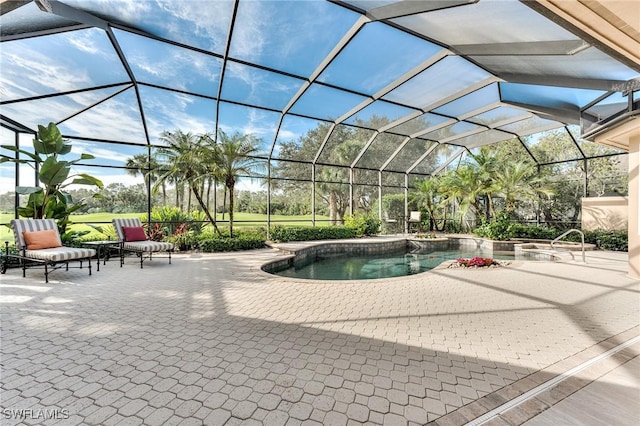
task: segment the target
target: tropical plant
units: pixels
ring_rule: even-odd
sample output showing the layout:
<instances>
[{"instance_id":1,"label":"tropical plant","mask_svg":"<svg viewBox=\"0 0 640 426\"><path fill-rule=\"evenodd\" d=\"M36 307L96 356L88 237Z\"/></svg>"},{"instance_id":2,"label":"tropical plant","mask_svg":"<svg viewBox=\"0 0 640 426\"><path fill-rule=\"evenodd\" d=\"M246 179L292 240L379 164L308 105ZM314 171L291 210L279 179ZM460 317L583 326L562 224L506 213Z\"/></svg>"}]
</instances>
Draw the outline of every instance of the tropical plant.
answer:
<instances>
[{"instance_id":1,"label":"tropical plant","mask_svg":"<svg viewBox=\"0 0 640 426\"><path fill-rule=\"evenodd\" d=\"M441 193L446 203L454 203L460 206L460 218L463 222L470 209L475 217L479 217L483 210L481 202L482 188L478 183L480 179L480 174L476 167L470 164L464 164L458 168L444 175L441 182Z\"/></svg>"},{"instance_id":2,"label":"tropical plant","mask_svg":"<svg viewBox=\"0 0 640 426\"><path fill-rule=\"evenodd\" d=\"M159 150L158 155L165 158L168 166L159 175L157 180L154 184L154 190L166 182L185 182L190 190L195 196L201 209L218 234L220 234L217 224L202 196L202 182L217 173L217 163L215 154L216 150L213 141L209 135L196 135L189 132L185 133L179 130L173 132L164 131L161 135L161 140L166 146Z\"/></svg>"},{"instance_id":3,"label":"tropical plant","mask_svg":"<svg viewBox=\"0 0 640 426\"><path fill-rule=\"evenodd\" d=\"M149 195L151 188L151 183L157 176L159 169L159 165L155 157L144 154L137 154L132 157L127 159L125 166L129 175L136 177L139 175L143 177L145 186ZM164 181L160 184L162 192L163 202L166 205L166 185Z\"/></svg>"},{"instance_id":4,"label":"tropical plant","mask_svg":"<svg viewBox=\"0 0 640 426\"><path fill-rule=\"evenodd\" d=\"M553 189L547 184L547 179L536 175L536 168L532 164L521 162L510 163L505 162L499 173L494 176L492 186L497 194L504 198L505 204L505 211L509 216L515 212L518 201L534 200L539 196L545 196L549 199L554 193Z\"/></svg>"},{"instance_id":5,"label":"tropical plant","mask_svg":"<svg viewBox=\"0 0 640 426\"><path fill-rule=\"evenodd\" d=\"M229 193L229 227L230 237L233 237L234 201L234 190L239 175L250 175L263 166L263 162L256 158L252 158L258 154L258 148L259 140L252 135L242 135L236 131L233 135L228 135L224 132L220 130L218 134L217 144L216 142L212 162L215 166L214 174L223 182Z\"/></svg>"},{"instance_id":6,"label":"tropical plant","mask_svg":"<svg viewBox=\"0 0 640 426\"><path fill-rule=\"evenodd\" d=\"M353 215L345 215L345 226L354 229L357 237L376 235L380 232L381 220L377 216L372 213L358 213Z\"/></svg>"},{"instance_id":7,"label":"tropical plant","mask_svg":"<svg viewBox=\"0 0 640 426\"><path fill-rule=\"evenodd\" d=\"M72 146L62 135L55 123L51 122L47 127L38 124L38 132L33 141L34 153L8 145L3 145L2 148L18 153L29 158L12 158L3 154L0 158L0 162L10 162L26 164L38 171L38 179L42 186L29 187L25 186L16 186L16 193L30 195L26 205L18 208L18 214L23 217L39 219L44 218L51 218L56 219L60 233L64 234L69 223L70 214L82 208L84 204L82 200L75 202L70 194L66 189L71 185L83 185L94 186L101 189L103 185L99 179L84 173L72 174L72 167L79 162L96 158L93 155L82 153L79 158L70 161L60 158L71 152ZM99 197L99 194L95 193L91 197Z\"/></svg>"},{"instance_id":8,"label":"tropical plant","mask_svg":"<svg viewBox=\"0 0 640 426\"><path fill-rule=\"evenodd\" d=\"M476 235L494 240L503 241L509 240L515 236L517 225L510 220L508 214L505 212L500 212L493 220L488 222L486 221L472 232Z\"/></svg>"},{"instance_id":9,"label":"tropical plant","mask_svg":"<svg viewBox=\"0 0 640 426\"><path fill-rule=\"evenodd\" d=\"M429 178L415 183L416 192L411 193L413 200L421 207L425 209L428 214L429 226L429 231L443 231L446 223L447 216L446 201L443 195L444 191L443 180L443 176L433 176ZM441 227L438 227L437 218L442 219Z\"/></svg>"}]
</instances>

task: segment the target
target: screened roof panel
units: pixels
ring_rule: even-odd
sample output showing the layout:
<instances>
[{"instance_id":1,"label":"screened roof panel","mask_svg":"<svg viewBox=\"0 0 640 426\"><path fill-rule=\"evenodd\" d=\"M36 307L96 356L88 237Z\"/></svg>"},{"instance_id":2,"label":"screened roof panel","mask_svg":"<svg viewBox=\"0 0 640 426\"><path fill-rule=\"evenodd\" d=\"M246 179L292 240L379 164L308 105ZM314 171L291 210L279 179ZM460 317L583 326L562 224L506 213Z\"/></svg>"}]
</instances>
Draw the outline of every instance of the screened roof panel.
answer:
<instances>
[{"instance_id":1,"label":"screened roof panel","mask_svg":"<svg viewBox=\"0 0 640 426\"><path fill-rule=\"evenodd\" d=\"M215 130L216 104L213 100L201 97L141 85L139 89L151 144L161 144L159 137L162 132L180 130L186 133L211 133Z\"/></svg>"},{"instance_id":2,"label":"screened roof panel","mask_svg":"<svg viewBox=\"0 0 640 426\"><path fill-rule=\"evenodd\" d=\"M316 178L317 182L333 182L349 184L349 169L345 167L338 167L323 165L316 165Z\"/></svg>"},{"instance_id":3,"label":"screened roof panel","mask_svg":"<svg viewBox=\"0 0 640 426\"><path fill-rule=\"evenodd\" d=\"M395 193L400 194L404 194L405 174L401 173L387 171L382 173L382 182L383 188L382 190L383 194ZM396 188L389 188L390 186Z\"/></svg>"},{"instance_id":4,"label":"screened roof panel","mask_svg":"<svg viewBox=\"0 0 640 426\"><path fill-rule=\"evenodd\" d=\"M374 130L357 129L350 126L342 125L337 125L331 134L318 159L318 162L323 163L343 165L346 166L352 163L368 141L374 134Z\"/></svg>"},{"instance_id":5,"label":"screened roof panel","mask_svg":"<svg viewBox=\"0 0 640 426\"><path fill-rule=\"evenodd\" d=\"M407 137L382 133L378 135L364 153L356 164L358 167L362 167L379 169L390 157L396 149Z\"/></svg>"},{"instance_id":6,"label":"screened roof panel","mask_svg":"<svg viewBox=\"0 0 640 426\"><path fill-rule=\"evenodd\" d=\"M296 102L289 112L322 119L334 120L341 116L366 99L365 97L319 84L312 84Z\"/></svg>"},{"instance_id":7,"label":"screened roof panel","mask_svg":"<svg viewBox=\"0 0 640 426\"><path fill-rule=\"evenodd\" d=\"M273 157L283 159L303 160L310 161L314 158L321 144L331 127L330 123L288 114L283 117L283 119L273 149ZM303 148L308 149L308 152L303 152L295 148ZM307 143L302 143L304 139L308 139Z\"/></svg>"},{"instance_id":8,"label":"screened roof panel","mask_svg":"<svg viewBox=\"0 0 640 426\"><path fill-rule=\"evenodd\" d=\"M580 109L606 94L605 90L633 88L640 71L609 56L528 6L532 3L514 0L370 1L196 1L161 0L152 2L64 0L46 14L31 1L2 16L0 53L3 66L0 70L2 123L19 131L52 121L62 121L69 136L120 141L141 145L157 142L161 131L214 132L218 127L227 132L253 133L262 140L262 149L276 158L329 161L342 144L339 132L352 126L355 140L370 140L371 129L385 130L363 154L358 166L391 166L402 171L402 159L411 157L405 149L420 143L406 140L407 136L475 146L500 137L498 130L526 136L579 121ZM587 110L595 118L622 111L626 99L617 93ZM335 130L321 154L317 151L332 126ZM120 58L109 37L111 30L124 56ZM90 29L66 31L75 22ZM347 165L354 156L350 154L335 161ZM225 75L220 99L216 99L221 75ZM365 17L345 4L368 10ZM82 120L98 122L98 131ZM130 86L134 87L112 98L108 98ZM335 126L322 120L343 121Z\"/></svg>"},{"instance_id":9,"label":"screened roof panel","mask_svg":"<svg viewBox=\"0 0 640 426\"><path fill-rule=\"evenodd\" d=\"M70 138L72 146L72 155L78 156L82 153L92 154L95 158L86 162L86 164L95 165L113 166L118 167L125 167L130 160L134 160L134 156L140 156L137 158L146 158L147 154L147 147L140 145L135 146L131 145L101 142L94 142Z\"/></svg>"},{"instance_id":10,"label":"screened roof panel","mask_svg":"<svg viewBox=\"0 0 640 426\"><path fill-rule=\"evenodd\" d=\"M397 3L397 0L347 0L346 2L364 10L370 10L379 7L381 7Z\"/></svg>"},{"instance_id":11,"label":"screened roof panel","mask_svg":"<svg viewBox=\"0 0 640 426\"><path fill-rule=\"evenodd\" d=\"M471 56L472 59L493 70L498 73L520 73L537 76L542 75L547 78L551 76L563 76L568 74L575 78L624 81L634 78L638 74L631 69L592 47L571 55L522 55L511 55Z\"/></svg>"},{"instance_id":12,"label":"screened roof panel","mask_svg":"<svg viewBox=\"0 0 640 426\"><path fill-rule=\"evenodd\" d=\"M613 116L618 113L627 110L629 106L629 101L628 96L618 92L616 92L605 98L581 112L581 125L585 132L589 131L593 127L599 124L599 122Z\"/></svg>"},{"instance_id":13,"label":"screened roof panel","mask_svg":"<svg viewBox=\"0 0 640 426\"><path fill-rule=\"evenodd\" d=\"M493 145L489 147L484 146L484 147L471 148L470 150L475 156L482 149L486 149L488 148L502 153L502 156L508 155L512 162L521 161L529 163L536 164L535 160L527 151L520 140L513 138L508 140L503 141L498 144Z\"/></svg>"},{"instance_id":14,"label":"screened roof panel","mask_svg":"<svg viewBox=\"0 0 640 426\"><path fill-rule=\"evenodd\" d=\"M384 96L383 99L394 101L418 108L424 108L451 95L490 77L490 74L460 57L450 56L443 59Z\"/></svg>"},{"instance_id":15,"label":"screened roof panel","mask_svg":"<svg viewBox=\"0 0 640 426\"><path fill-rule=\"evenodd\" d=\"M354 169L354 183L358 185L365 185L374 186L378 184L379 176L379 172L374 170Z\"/></svg>"},{"instance_id":16,"label":"screened roof panel","mask_svg":"<svg viewBox=\"0 0 640 426\"><path fill-rule=\"evenodd\" d=\"M517 121L526 119L532 116L532 114L524 110L505 106L501 106L485 112L468 118L466 120L476 123L486 125L490 127L495 127Z\"/></svg>"},{"instance_id":17,"label":"screened roof panel","mask_svg":"<svg viewBox=\"0 0 640 426\"><path fill-rule=\"evenodd\" d=\"M88 174L102 181L105 186L112 184L120 184L126 187L137 184L144 185L144 178L139 174L136 176L129 174L124 169L116 169L103 167L81 166L75 166L71 169L73 173L83 173ZM126 201L120 201L118 207L119 207L126 203ZM83 220L80 218L79 222Z\"/></svg>"},{"instance_id":18,"label":"screened roof panel","mask_svg":"<svg viewBox=\"0 0 640 426\"><path fill-rule=\"evenodd\" d=\"M529 149L539 163L556 162L580 159L584 158L576 145L568 133L565 129L551 130L553 131L544 132L531 136L523 138L523 142Z\"/></svg>"},{"instance_id":19,"label":"screened roof panel","mask_svg":"<svg viewBox=\"0 0 640 426\"><path fill-rule=\"evenodd\" d=\"M602 155L615 154L623 154L627 152L621 149L606 145L599 144L595 143L580 138L580 126L568 126L569 131L587 157Z\"/></svg>"},{"instance_id":20,"label":"screened roof panel","mask_svg":"<svg viewBox=\"0 0 640 426\"><path fill-rule=\"evenodd\" d=\"M448 172L456 169L471 155L465 150L457 151L453 158L450 158L444 166L442 172Z\"/></svg>"},{"instance_id":21,"label":"screened roof panel","mask_svg":"<svg viewBox=\"0 0 640 426\"><path fill-rule=\"evenodd\" d=\"M549 20L545 18L517 0L504 0L502 1L481 1L462 7L440 10L394 19L392 21L433 39L439 40L448 45L498 44L520 42L566 40L578 40L576 36ZM467 22L473 25L464 26L464 30L452 30Z\"/></svg>"},{"instance_id":22,"label":"screened roof panel","mask_svg":"<svg viewBox=\"0 0 640 426\"><path fill-rule=\"evenodd\" d=\"M222 99L273 109L282 110L296 93L303 84L303 80L264 70L259 68L231 62L227 66L223 84Z\"/></svg>"},{"instance_id":23,"label":"screened roof panel","mask_svg":"<svg viewBox=\"0 0 640 426\"><path fill-rule=\"evenodd\" d=\"M309 76L329 53L357 20L359 15L344 8L327 2L311 1L272 1L268 2L248 1L240 1L238 8L231 45L230 56L239 59L302 76Z\"/></svg>"},{"instance_id":24,"label":"screened roof panel","mask_svg":"<svg viewBox=\"0 0 640 426\"><path fill-rule=\"evenodd\" d=\"M500 126L499 129L522 136L529 135L564 126L563 124L555 121L543 119L536 116L527 119L518 121L507 125Z\"/></svg>"},{"instance_id":25,"label":"screened roof panel","mask_svg":"<svg viewBox=\"0 0 640 426\"><path fill-rule=\"evenodd\" d=\"M341 86L356 91L370 95L374 94L443 48L406 33L399 32L383 23L375 22L365 25L347 46L319 76L319 81ZM370 51L369 46L376 46L375 51Z\"/></svg>"},{"instance_id":26,"label":"screened roof panel","mask_svg":"<svg viewBox=\"0 0 640 426\"><path fill-rule=\"evenodd\" d=\"M129 32L113 29L114 33L124 53L137 81L142 83L146 83L193 93L211 96L217 96L222 63L220 58L134 34Z\"/></svg>"},{"instance_id":27,"label":"screened roof panel","mask_svg":"<svg viewBox=\"0 0 640 426\"><path fill-rule=\"evenodd\" d=\"M233 6L233 0L218 0L214 2L208 2L204 8L201 1L182 1L160 0L156 2L120 0L98 1L74 0L65 0L64 3L112 22L128 25L152 35L220 54L224 54Z\"/></svg>"},{"instance_id":28,"label":"screened roof panel","mask_svg":"<svg viewBox=\"0 0 640 426\"><path fill-rule=\"evenodd\" d=\"M124 85L102 89L79 92L67 95L60 95L2 105L0 108L1 113L7 116L21 117L21 122L31 128L36 129L38 124L53 122L58 122L91 106L126 88Z\"/></svg>"},{"instance_id":29,"label":"screened roof panel","mask_svg":"<svg viewBox=\"0 0 640 426\"><path fill-rule=\"evenodd\" d=\"M577 138L576 140L578 144L584 153L586 157L592 157L613 154L626 154L627 151L617 148L588 141L586 140Z\"/></svg>"},{"instance_id":30,"label":"screened roof panel","mask_svg":"<svg viewBox=\"0 0 640 426\"><path fill-rule=\"evenodd\" d=\"M413 172L425 174L432 174L450 158L454 153L458 153L460 148L445 144L440 144L414 167L411 171Z\"/></svg>"},{"instance_id":31,"label":"screened roof panel","mask_svg":"<svg viewBox=\"0 0 640 426\"><path fill-rule=\"evenodd\" d=\"M448 140L448 143L464 146L470 148L478 147L513 138L512 134L507 133L492 129L490 129L452 140Z\"/></svg>"},{"instance_id":32,"label":"screened roof panel","mask_svg":"<svg viewBox=\"0 0 640 426\"><path fill-rule=\"evenodd\" d=\"M459 122L440 128L434 131L421 135L421 139L422 138L434 141L445 141L450 139L454 139L470 132L476 132L483 129L483 127L476 125L472 123L464 122Z\"/></svg>"},{"instance_id":33,"label":"screened roof panel","mask_svg":"<svg viewBox=\"0 0 640 426\"><path fill-rule=\"evenodd\" d=\"M82 89L89 89L97 86L124 82L130 80L104 32L97 29L85 29L38 37L3 42L1 46L2 58L2 71L0 75L0 82L3 100L12 100L41 95L53 94Z\"/></svg>"},{"instance_id":34,"label":"screened roof panel","mask_svg":"<svg viewBox=\"0 0 640 426\"><path fill-rule=\"evenodd\" d=\"M345 123L357 125L377 129L414 112L415 110L380 100L376 100L367 106L354 114L345 121Z\"/></svg>"},{"instance_id":35,"label":"screened roof panel","mask_svg":"<svg viewBox=\"0 0 640 426\"><path fill-rule=\"evenodd\" d=\"M51 14L42 12L34 2L29 3L10 12L2 15L2 23L0 26L0 33L2 36L25 33L31 31L41 31L68 26L77 25L75 21Z\"/></svg>"},{"instance_id":36,"label":"screened roof panel","mask_svg":"<svg viewBox=\"0 0 640 426\"><path fill-rule=\"evenodd\" d=\"M58 124L58 128L65 136L90 137L112 141L140 144L146 144L146 138L141 116L138 108L135 91L131 88L93 107ZM117 127L114 123L118 123Z\"/></svg>"},{"instance_id":37,"label":"screened roof panel","mask_svg":"<svg viewBox=\"0 0 640 426\"><path fill-rule=\"evenodd\" d=\"M503 100L522 104L537 105L545 107L562 109L567 108L576 111L606 93L606 91L585 89L577 89L562 87L544 86L514 83L500 83L500 89Z\"/></svg>"},{"instance_id":38,"label":"screened roof panel","mask_svg":"<svg viewBox=\"0 0 640 426\"><path fill-rule=\"evenodd\" d=\"M384 170L403 172L406 172L413 163L436 143L427 141L420 139L410 139L391 161Z\"/></svg>"},{"instance_id":39,"label":"screened roof panel","mask_svg":"<svg viewBox=\"0 0 640 426\"><path fill-rule=\"evenodd\" d=\"M258 148L260 155L268 155L270 149L275 136L280 118L280 114L275 112L223 102L220 102L220 107L218 121L219 128L229 135L238 132L242 135L252 135L260 140Z\"/></svg>"},{"instance_id":40,"label":"screened roof panel","mask_svg":"<svg viewBox=\"0 0 640 426\"><path fill-rule=\"evenodd\" d=\"M437 126L441 126L446 123L451 124L455 122L455 120L450 118L439 115L428 113L426 113L419 116L392 128L391 131L397 133L408 136L418 134L422 134Z\"/></svg>"},{"instance_id":41,"label":"screened roof panel","mask_svg":"<svg viewBox=\"0 0 640 426\"><path fill-rule=\"evenodd\" d=\"M500 96L497 83L493 83L461 97L438 108L434 109L434 112L453 117L461 117L468 113L479 109L483 107L497 103L500 101Z\"/></svg>"}]
</instances>

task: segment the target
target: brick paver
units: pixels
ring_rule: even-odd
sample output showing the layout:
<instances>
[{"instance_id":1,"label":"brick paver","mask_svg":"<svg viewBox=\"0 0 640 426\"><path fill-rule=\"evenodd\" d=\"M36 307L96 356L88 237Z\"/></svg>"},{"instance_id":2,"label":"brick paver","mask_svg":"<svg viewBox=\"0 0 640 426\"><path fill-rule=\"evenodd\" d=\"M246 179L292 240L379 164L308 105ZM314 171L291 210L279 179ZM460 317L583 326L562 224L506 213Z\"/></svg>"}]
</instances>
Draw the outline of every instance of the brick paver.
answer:
<instances>
[{"instance_id":1,"label":"brick paver","mask_svg":"<svg viewBox=\"0 0 640 426\"><path fill-rule=\"evenodd\" d=\"M81 271L57 271L45 285L39 271L28 271L25 279L18 270L9 270L0 283L2 334L2 410L64 410L65 419L6 419L8 424L192 424L355 424L419 424L432 421L477 399L488 395L617 334L638 326L640 311L639 283L627 277L622 254L590 254L590 264L514 262L510 267L484 270L440 269L416 276L363 282L318 282L279 278L260 271L259 265L282 255L272 249L227 254L177 254L173 263L149 262L142 271L131 261L122 268L112 261L90 276Z\"/></svg>"}]
</instances>

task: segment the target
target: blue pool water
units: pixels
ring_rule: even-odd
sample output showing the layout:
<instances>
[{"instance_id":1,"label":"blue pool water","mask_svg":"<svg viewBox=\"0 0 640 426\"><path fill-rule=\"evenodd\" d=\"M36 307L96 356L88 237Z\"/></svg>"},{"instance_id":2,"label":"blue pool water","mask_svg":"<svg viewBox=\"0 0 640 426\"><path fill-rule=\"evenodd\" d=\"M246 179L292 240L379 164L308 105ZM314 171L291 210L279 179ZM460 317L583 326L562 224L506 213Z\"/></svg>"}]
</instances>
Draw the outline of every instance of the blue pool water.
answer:
<instances>
[{"instance_id":1,"label":"blue pool water","mask_svg":"<svg viewBox=\"0 0 640 426\"><path fill-rule=\"evenodd\" d=\"M515 259L513 252L490 252L453 250L443 251L403 251L405 250L377 255L353 256L343 253L339 253L326 256L319 256L305 264L295 266L274 273L281 276L306 279L325 280L353 280L386 278L411 275L430 270L447 260L451 260L459 258L470 258L475 256L488 257L501 260Z\"/></svg>"}]
</instances>

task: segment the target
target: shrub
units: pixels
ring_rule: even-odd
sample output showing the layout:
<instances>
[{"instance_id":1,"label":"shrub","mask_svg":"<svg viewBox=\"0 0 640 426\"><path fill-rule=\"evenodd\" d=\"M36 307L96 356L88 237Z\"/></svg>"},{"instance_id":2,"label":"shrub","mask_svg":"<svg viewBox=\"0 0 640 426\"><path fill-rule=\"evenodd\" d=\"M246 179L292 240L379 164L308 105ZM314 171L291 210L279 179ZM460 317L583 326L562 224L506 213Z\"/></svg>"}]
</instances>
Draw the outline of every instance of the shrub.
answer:
<instances>
[{"instance_id":1,"label":"shrub","mask_svg":"<svg viewBox=\"0 0 640 426\"><path fill-rule=\"evenodd\" d=\"M555 227L551 227L534 225L530 225L514 224L513 229L513 238L532 239L553 239L560 235L562 232Z\"/></svg>"},{"instance_id":2,"label":"shrub","mask_svg":"<svg viewBox=\"0 0 640 426\"><path fill-rule=\"evenodd\" d=\"M210 231L206 231L194 236L193 248L198 249L204 252L214 252L231 251L256 249L265 247L266 233L266 228L256 228L252 229L244 229L234 232L234 237L230 238L228 230L223 230L222 236Z\"/></svg>"},{"instance_id":3,"label":"shrub","mask_svg":"<svg viewBox=\"0 0 640 426\"><path fill-rule=\"evenodd\" d=\"M628 251L628 235L627 231L593 230L595 231L583 231L585 236L585 243L595 244L599 249L615 251ZM563 233L561 230L555 227L514 224L512 238L533 239L542 239L553 240ZM564 241L580 242L582 237L577 233L572 233L563 238Z\"/></svg>"},{"instance_id":4,"label":"shrub","mask_svg":"<svg viewBox=\"0 0 640 426\"><path fill-rule=\"evenodd\" d=\"M370 213L363 214L347 215L345 217L345 226L353 229L357 237L374 235L378 234L380 230L381 222L377 217Z\"/></svg>"},{"instance_id":5,"label":"shrub","mask_svg":"<svg viewBox=\"0 0 640 426\"><path fill-rule=\"evenodd\" d=\"M585 242L594 244L599 248L604 250L619 251L628 251L628 232L624 231L593 230L595 231L584 231L585 237ZM571 240L579 241L579 235L573 234L576 236L570 239Z\"/></svg>"},{"instance_id":6,"label":"shrub","mask_svg":"<svg viewBox=\"0 0 640 426\"><path fill-rule=\"evenodd\" d=\"M181 251L191 250L197 247L198 241L197 234L193 230L189 228L189 225L185 223L181 223L176 229L173 235L169 236L167 240L172 243L173 243L176 248Z\"/></svg>"},{"instance_id":7,"label":"shrub","mask_svg":"<svg viewBox=\"0 0 640 426\"><path fill-rule=\"evenodd\" d=\"M248 234L240 234L232 238L228 237L201 238L198 243L200 250L204 252L218 252L229 251L246 250L262 248L265 246L265 239L259 236Z\"/></svg>"},{"instance_id":8,"label":"shrub","mask_svg":"<svg viewBox=\"0 0 640 426\"><path fill-rule=\"evenodd\" d=\"M504 241L513 238L515 234L515 224L510 220L506 214L499 214L492 222L484 223L472 232L476 235L493 240Z\"/></svg>"},{"instance_id":9,"label":"shrub","mask_svg":"<svg viewBox=\"0 0 640 426\"><path fill-rule=\"evenodd\" d=\"M270 231L270 240L278 242L301 241L332 239L343 239L354 238L356 234L354 229L344 226L310 227L292 227L274 226Z\"/></svg>"}]
</instances>

